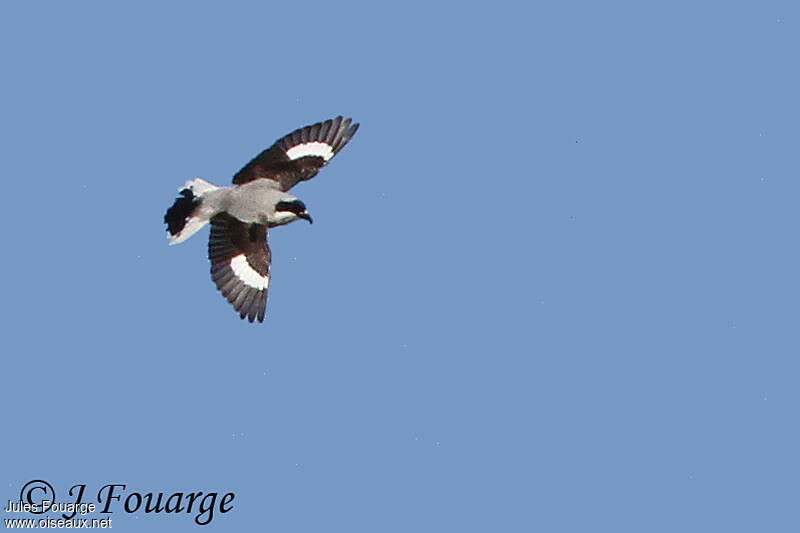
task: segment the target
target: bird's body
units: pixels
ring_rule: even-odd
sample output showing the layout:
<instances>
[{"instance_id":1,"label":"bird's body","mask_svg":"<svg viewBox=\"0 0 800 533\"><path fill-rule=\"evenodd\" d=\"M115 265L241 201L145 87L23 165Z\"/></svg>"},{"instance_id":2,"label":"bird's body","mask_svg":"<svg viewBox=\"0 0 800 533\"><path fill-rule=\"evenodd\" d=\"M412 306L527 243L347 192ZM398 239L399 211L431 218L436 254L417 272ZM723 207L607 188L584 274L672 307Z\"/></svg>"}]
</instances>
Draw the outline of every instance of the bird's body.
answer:
<instances>
[{"instance_id":1,"label":"bird's body","mask_svg":"<svg viewBox=\"0 0 800 533\"><path fill-rule=\"evenodd\" d=\"M297 219L291 212L276 212L276 205L281 201L294 201L298 198L280 190L277 183L271 180L263 179L258 179L239 186L229 186L218 187L199 179L186 182L182 190L191 190L197 197L203 199L198 209L192 214L195 219L206 222L219 213L227 213L242 222L250 224L262 224L272 227L282 225ZM172 244L177 244L192 235L184 232L179 233L179 237L169 236ZM197 193L198 184L207 188L205 192ZM203 226L193 228L192 234Z\"/></svg>"},{"instance_id":2,"label":"bird's body","mask_svg":"<svg viewBox=\"0 0 800 533\"><path fill-rule=\"evenodd\" d=\"M313 222L303 202L287 192L295 183L310 179L347 143L359 127L350 120L339 117L299 129L280 139L271 147L260 154L233 176L234 187L219 187L199 178L188 181L179 190L181 195L167 211L164 220L168 227L167 234L171 245L183 242L210 222L212 227L209 242L209 258L212 264L211 275L218 288L244 319L263 321L270 275L271 252L267 244L267 229L303 219Z\"/></svg>"}]
</instances>

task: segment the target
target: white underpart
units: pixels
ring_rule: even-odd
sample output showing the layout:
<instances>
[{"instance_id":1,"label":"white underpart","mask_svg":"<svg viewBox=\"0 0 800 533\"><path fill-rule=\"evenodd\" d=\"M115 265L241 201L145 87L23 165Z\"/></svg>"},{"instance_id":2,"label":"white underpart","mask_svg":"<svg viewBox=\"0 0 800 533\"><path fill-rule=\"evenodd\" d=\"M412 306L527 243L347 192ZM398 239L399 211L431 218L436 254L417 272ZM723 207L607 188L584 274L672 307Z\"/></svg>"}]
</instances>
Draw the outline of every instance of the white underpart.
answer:
<instances>
[{"instance_id":1,"label":"white underpart","mask_svg":"<svg viewBox=\"0 0 800 533\"><path fill-rule=\"evenodd\" d=\"M310 142L308 143L300 144L292 147L286 152L288 157L292 160L307 156L311 156L322 157L326 162L332 158L334 154L332 147L326 143L320 142Z\"/></svg>"},{"instance_id":2,"label":"white underpart","mask_svg":"<svg viewBox=\"0 0 800 533\"><path fill-rule=\"evenodd\" d=\"M274 223L279 224L283 224L294 220L298 218L296 214L292 212L286 211L276 211L274 217Z\"/></svg>"},{"instance_id":3,"label":"white underpart","mask_svg":"<svg viewBox=\"0 0 800 533\"><path fill-rule=\"evenodd\" d=\"M245 284L253 288L260 290L268 288L269 282L269 277L261 275L249 265L244 254L240 254L231 259L231 267L235 275Z\"/></svg>"},{"instance_id":4,"label":"white underpart","mask_svg":"<svg viewBox=\"0 0 800 533\"><path fill-rule=\"evenodd\" d=\"M209 219L202 219L195 217L190 217L181 231L173 237L168 231L167 236L169 240L169 245L173 245L181 243L186 240L209 223Z\"/></svg>"}]
</instances>

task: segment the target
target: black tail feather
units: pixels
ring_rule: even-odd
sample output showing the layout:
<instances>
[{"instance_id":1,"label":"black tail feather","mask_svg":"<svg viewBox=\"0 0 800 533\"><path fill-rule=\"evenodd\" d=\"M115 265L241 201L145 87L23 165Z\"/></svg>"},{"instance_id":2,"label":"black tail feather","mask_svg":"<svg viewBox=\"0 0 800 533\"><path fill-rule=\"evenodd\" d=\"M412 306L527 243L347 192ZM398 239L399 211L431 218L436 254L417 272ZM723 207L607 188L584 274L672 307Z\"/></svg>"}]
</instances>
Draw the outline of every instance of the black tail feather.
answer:
<instances>
[{"instance_id":1,"label":"black tail feather","mask_svg":"<svg viewBox=\"0 0 800 533\"><path fill-rule=\"evenodd\" d=\"M164 221L168 227L168 231L171 236L177 235L185 226L189 217L201 202L200 198L194 196L191 190L187 188L180 191L181 197L176 198L175 202L167 211L164 217Z\"/></svg>"}]
</instances>

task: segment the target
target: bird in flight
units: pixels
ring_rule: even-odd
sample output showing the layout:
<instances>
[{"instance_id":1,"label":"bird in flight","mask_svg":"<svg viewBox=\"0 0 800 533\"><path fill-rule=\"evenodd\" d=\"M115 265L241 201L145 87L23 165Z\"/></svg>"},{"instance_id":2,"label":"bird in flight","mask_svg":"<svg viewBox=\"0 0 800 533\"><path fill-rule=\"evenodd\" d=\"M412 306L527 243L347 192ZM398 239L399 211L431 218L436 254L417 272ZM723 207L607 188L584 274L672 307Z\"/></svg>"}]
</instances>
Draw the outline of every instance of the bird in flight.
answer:
<instances>
[{"instance_id":1,"label":"bird in flight","mask_svg":"<svg viewBox=\"0 0 800 533\"><path fill-rule=\"evenodd\" d=\"M270 279L271 252L267 240L268 229L302 219L313 222L303 202L287 192L297 183L313 178L350 140L360 126L351 119L338 117L298 129L275 142L236 173L231 187L220 187L200 178L187 181L179 190L179 196L164 216L170 245L183 242L207 224L211 224L208 248L212 279L223 296L231 303L242 319L263 322Z\"/></svg>"}]
</instances>

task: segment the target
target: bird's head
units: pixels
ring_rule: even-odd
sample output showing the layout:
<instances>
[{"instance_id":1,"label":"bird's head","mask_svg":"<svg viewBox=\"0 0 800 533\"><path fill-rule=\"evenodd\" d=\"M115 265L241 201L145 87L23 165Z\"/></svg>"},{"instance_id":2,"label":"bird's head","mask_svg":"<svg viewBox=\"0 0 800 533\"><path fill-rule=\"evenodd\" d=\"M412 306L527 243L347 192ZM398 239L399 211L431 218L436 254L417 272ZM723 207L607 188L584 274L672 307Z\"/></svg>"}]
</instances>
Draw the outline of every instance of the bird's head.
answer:
<instances>
[{"instance_id":1,"label":"bird's head","mask_svg":"<svg viewBox=\"0 0 800 533\"><path fill-rule=\"evenodd\" d=\"M310 216L304 203L298 199L291 200L287 200L279 201L275 207L276 216L280 222L278 223L284 224L299 219L307 220L309 223L313 223L312 217Z\"/></svg>"}]
</instances>

